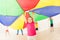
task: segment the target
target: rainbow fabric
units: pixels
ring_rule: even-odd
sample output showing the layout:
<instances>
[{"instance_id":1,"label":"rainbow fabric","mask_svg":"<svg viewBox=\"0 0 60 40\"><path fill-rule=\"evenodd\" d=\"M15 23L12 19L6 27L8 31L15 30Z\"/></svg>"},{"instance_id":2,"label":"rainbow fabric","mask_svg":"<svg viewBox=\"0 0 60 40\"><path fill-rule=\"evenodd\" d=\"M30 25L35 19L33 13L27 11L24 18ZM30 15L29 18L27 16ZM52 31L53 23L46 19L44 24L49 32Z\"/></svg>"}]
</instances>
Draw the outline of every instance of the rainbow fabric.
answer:
<instances>
[{"instance_id":1,"label":"rainbow fabric","mask_svg":"<svg viewBox=\"0 0 60 40\"><path fill-rule=\"evenodd\" d=\"M12 27L14 29L20 29L24 27L22 26L24 23L24 18L23 14L24 12L22 8L23 7L20 7L16 0L0 0L0 23L4 24L3 25ZM60 6L60 0L40 0L36 7L32 9L32 10L45 7L48 6ZM43 19L48 18L48 17L41 15L37 15L39 14L35 13L34 18L35 21L39 21ZM41 19L39 18L37 17L41 17ZM31 12L30 15L32 16ZM41 14L42 14L42 13L41 12ZM16 26L16 24L17 24L17 25Z\"/></svg>"},{"instance_id":2,"label":"rainbow fabric","mask_svg":"<svg viewBox=\"0 0 60 40\"><path fill-rule=\"evenodd\" d=\"M16 1L17 0L0 0L0 23L1 23L6 26L8 26L12 24L23 12L23 11Z\"/></svg>"}]
</instances>

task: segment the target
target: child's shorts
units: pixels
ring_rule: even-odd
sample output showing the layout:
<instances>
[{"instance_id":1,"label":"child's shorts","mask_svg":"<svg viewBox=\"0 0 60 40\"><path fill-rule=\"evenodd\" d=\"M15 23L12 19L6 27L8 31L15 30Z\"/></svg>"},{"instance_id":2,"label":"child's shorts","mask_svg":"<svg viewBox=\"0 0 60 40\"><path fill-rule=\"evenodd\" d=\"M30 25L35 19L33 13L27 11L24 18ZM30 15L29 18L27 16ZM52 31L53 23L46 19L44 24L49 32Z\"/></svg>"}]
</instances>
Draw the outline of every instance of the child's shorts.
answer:
<instances>
[{"instance_id":1,"label":"child's shorts","mask_svg":"<svg viewBox=\"0 0 60 40\"><path fill-rule=\"evenodd\" d=\"M38 28L35 29L38 30Z\"/></svg>"},{"instance_id":2,"label":"child's shorts","mask_svg":"<svg viewBox=\"0 0 60 40\"><path fill-rule=\"evenodd\" d=\"M51 24L51 27L53 27L53 24Z\"/></svg>"}]
</instances>

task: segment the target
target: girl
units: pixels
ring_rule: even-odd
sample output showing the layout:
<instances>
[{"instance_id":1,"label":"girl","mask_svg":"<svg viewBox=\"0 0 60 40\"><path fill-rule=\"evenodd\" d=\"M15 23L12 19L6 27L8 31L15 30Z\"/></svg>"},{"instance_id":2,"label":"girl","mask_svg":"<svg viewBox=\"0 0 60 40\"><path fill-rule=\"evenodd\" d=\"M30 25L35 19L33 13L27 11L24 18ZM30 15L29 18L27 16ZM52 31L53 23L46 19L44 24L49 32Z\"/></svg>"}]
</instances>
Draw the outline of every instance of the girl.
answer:
<instances>
[{"instance_id":1,"label":"girl","mask_svg":"<svg viewBox=\"0 0 60 40\"><path fill-rule=\"evenodd\" d=\"M25 20L26 26L27 28L28 40L37 40L35 39L36 33L36 31L34 22L32 17L30 15L26 21L26 17Z\"/></svg>"}]
</instances>

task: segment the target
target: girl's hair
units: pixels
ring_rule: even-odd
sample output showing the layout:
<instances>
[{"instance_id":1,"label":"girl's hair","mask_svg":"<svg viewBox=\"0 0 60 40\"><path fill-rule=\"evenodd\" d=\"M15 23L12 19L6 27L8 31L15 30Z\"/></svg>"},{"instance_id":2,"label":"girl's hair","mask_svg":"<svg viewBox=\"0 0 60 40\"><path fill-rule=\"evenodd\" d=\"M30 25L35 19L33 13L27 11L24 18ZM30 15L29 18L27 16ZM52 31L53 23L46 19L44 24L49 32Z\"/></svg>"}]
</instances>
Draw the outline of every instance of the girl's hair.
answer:
<instances>
[{"instance_id":1,"label":"girl's hair","mask_svg":"<svg viewBox=\"0 0 60 40\"><path fill-rule=\"evenodd\" d=\"M33 19L30 15L28 18L29 18L29 17Z\"/></svg>"}]
</instances>

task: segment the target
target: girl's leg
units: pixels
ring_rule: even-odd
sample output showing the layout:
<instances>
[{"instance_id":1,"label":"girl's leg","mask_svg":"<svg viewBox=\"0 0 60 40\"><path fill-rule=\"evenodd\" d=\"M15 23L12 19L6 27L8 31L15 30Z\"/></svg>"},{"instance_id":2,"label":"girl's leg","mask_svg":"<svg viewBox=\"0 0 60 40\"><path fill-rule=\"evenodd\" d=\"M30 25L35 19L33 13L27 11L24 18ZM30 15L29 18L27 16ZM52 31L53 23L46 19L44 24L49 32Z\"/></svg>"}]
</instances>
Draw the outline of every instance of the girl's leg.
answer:
<instances>
[{"instance_id":1,"label":"girl's leg","mask_svg":"<svg viewBox=\"0 0 60 40\"><path fill-rule=\"evenodd\" d=\"M51 26L51 32L55 31L54 30L53 26L52 28Z\"/></svg>"},{"instance_id":2,"label":"girl's leg","mask_svg":"<svg viewBox=\"0 0 60 40\"><path fill-rule=\"evenodd\" d=\"M27 36L28 40L36 40L36 36L28 36L28 38Z\"/></svg>"},{"instance_id":3,"label":"girl's leg","mask_svg":"<svg viewBox=\"0 0 60 40\"><path fill-rule=\"evenodd\" d=\"M32 40L32 37L31 36L27 36L27 40Z\"/></svg>"},{"instance_id":4,"label":"girl's leg","mask_svg":"<svg viewBox=\"0 0 60 40\"><path fill-rule=\"evenodd\" d=\"M19 30L17 30L17 36L19 34Z\"/></svg>"},{"instance_id":5,"label":"girl's leg","mask_svg":"<svg viewBox=\"0 0 60 40\"><path fill-rule=\"evenodd\" d=\"M23 30L21 28L21 32L23 36Z\"/></svg>"}]
</instances>

